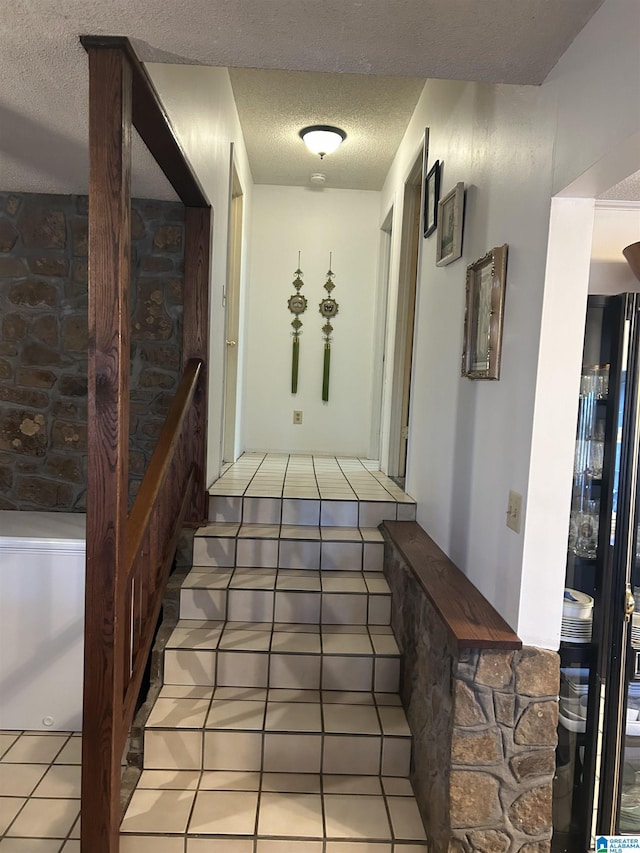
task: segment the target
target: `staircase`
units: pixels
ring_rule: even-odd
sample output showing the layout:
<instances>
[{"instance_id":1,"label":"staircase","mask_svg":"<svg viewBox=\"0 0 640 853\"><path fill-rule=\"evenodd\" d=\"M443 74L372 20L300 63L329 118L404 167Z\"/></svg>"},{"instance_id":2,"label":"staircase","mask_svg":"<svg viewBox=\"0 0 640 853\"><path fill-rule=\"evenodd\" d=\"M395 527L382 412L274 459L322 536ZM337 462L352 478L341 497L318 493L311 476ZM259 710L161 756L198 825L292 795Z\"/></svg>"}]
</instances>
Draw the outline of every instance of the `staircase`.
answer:
<instances>
[{"instance_id":1,"label":"staircase","mask_svg":"<svg viewBox=\"0 0 640 853\"><path fill-rule=\"evenodd\" d=\"M145 726L144 769L121 825L121 853L419 853L427 850L424 830L409 781L411 738L399 697L400 654L390 627L391 594L383 573L383 539L376 526L385 518L412 518L416 506L395 484L360 461L247 454L215 484L210 503L210 524L196 532L192 566L180 592L180 617L164 652L164 683Z\"/></svg>"}]
</instances>

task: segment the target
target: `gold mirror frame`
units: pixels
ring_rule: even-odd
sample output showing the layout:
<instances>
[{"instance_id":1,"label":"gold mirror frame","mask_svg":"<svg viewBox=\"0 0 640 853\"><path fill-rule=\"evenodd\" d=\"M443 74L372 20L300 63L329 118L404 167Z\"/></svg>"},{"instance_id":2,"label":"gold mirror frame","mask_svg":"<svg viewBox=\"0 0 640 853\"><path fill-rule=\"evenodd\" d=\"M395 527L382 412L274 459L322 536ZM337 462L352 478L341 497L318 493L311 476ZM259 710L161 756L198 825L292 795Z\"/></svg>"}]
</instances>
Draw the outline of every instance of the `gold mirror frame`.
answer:
<instances>
[{"instance_id":1,"label":"gold mirror frame","mask_svg":"<svg viewBox=\"0 0 640 853\"><path fill-rule=\"evenodd\" d=\"M505 288L506 284L508 245L494 248L481 258L467 267L466 300L462 362L462 375L470 379L480 379L499 380L500 374Z\"/></svg>"}]
</instances>

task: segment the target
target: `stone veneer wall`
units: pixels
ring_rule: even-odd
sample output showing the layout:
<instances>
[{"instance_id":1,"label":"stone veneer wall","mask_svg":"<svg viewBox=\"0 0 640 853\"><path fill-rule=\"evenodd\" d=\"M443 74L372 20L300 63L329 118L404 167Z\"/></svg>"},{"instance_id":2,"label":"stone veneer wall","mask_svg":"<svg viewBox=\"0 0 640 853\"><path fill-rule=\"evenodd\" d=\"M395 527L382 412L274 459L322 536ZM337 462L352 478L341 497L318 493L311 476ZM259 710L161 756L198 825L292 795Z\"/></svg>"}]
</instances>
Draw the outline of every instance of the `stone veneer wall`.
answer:
<instances>
[{"instance_id":1,"label":"stone veneer wall","mask_svg":"<svg viewBox=\"0 0 640 853\"><path fill-rule=\"evenodd\" d=\"M553 652L528 646L519 651L471 650L462 652L393 543L385 542L385 569L392 591L392 623L404 660L402 696L413 738L412 780L432 853L548 853L552 829L552 782L554 774L559 680L559 656Z\"/></svg>"},{"instance_id":2,"label":"stone veneer wall","mask_svg":"<svg viewBox=\"0 0 640 853\"><path fill-rule=\"evenodd\" d=\"M87 198L82 196L0 193L0 509L84 511L86 484L87 362ZM134 199L132 213L130 485L130 497L135 495L179 380L181 361L184 208L182 204Z\"/></svg>"}]
</instances>

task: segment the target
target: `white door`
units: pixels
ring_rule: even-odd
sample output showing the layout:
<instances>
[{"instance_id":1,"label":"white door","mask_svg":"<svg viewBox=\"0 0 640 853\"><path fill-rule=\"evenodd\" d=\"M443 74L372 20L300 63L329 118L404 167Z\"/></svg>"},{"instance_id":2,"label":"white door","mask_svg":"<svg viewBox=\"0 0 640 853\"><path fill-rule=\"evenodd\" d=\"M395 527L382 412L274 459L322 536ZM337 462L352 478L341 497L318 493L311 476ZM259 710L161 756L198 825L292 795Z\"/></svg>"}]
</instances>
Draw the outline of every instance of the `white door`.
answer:
<instances>
[{"instance_id":1,"label":"white door","mask_svg":"<svg viewBox=\"0 0 640 853\"><path fill-rule=\"evenodd\" d=\"M417 159L405 183L403 204L398 293L395 336L389 455L389 476L401 478L405 477L409 421L412 361L418 268L420 245L421 195L422 190L423 158L421 153Z\"/></svg>"}]
</instances>

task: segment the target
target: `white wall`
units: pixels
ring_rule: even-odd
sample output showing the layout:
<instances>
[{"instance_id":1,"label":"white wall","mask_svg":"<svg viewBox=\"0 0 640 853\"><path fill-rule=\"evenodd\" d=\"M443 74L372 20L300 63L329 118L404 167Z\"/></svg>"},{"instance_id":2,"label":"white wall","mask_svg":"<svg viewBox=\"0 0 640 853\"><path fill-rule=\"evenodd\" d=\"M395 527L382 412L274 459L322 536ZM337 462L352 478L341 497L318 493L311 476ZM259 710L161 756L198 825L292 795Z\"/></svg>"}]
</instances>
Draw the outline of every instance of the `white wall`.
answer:
<instances>
[{"instance_id":1,"label":"white wall","mask_svg":"<svg viewBox=\"0 0 640 853\"><path fill-rule=\"evenodd\" d=\"M222 403L224 397L225 321L223 302L223 290L226 284L228 227L230 192L230 172L231 142L235 147L235 160L244 194L245 214L243 242L245 254L250 237L250 220L252 179L227 69L163 64L147 64L147 68L169 115L178 137L213 207L212 268L210 294L210 342L207 485L218 477L221 461ZM243 353L239 352L239 377L243 370ZM242 422L243 414L241 404L238 409L238 419ZM246 272L246 261L243 265L243 276ZM244 323L243 311L240 323Z\"/></svg>"},{"instance_id":2,"label":"white wall","mask_svg":"<svg viewBox=\"0 0 640 853\"><path fill-rule=\"evenodd\" d=\"M637 37L640 30L640 5L634 0L606 0L561 58L541 88L556 113L553 170L554 205L551 224L542 321L532 444L530 452L529 515L525 532L518 631L533 644L557 648L565 567L571 472L586 299L590 272L594 223L595 197L640 168L640 100L637 93L640 76L640 54Z\"/></svg>"},{"instance_id":3,"label":"white wall","mask_svg":"<svg viewBox=\"0 0 640 853\"><path fill-rule=\"evenodd\" d=\"M579 392L593 223L594 202L590 199L555 198L552 203L543 310L541 321L536 397L530 458L526 524L523 533L524 541L518 632L533 645L557 648L559 643L566 561Z\"/></svg>"},{"instance_id":4,"label":"white wall","mask_svg":"<svg viewBox=\"0 0 640 853\"><path fill-rule=\"evenodd\" d=\"M601 163L609 147L626 152L640 127L637 105L637 3L633 0L607 0L562 58L543 87L494 86L435 80L428 81L383 189L381 219L400 197L402 180L426 126L430 127L429 166L437 158L443 162L442 194L462 179L467 189L463 258L442 269L435 266L435 236L423 242L418 295L407 489L418 500L418 521L529 644L557 648L566 554L571 466L565 457L574 443L576 394L556 394L560 374L563 388L578 388L591 231L586 232L586 263L574 265L582 273L568 285L560 261L547 271L546 262L552 193L581 177L594 162L601 164L596 182L605 180ZM460 377L466 265L501 243L509 244L509 251L501 381L476 383ZM509 489L523 494L524 527L519 535L505 528L505 513ZM576 233L585 231L583 219L592 215L592 203L586 213L579 207ZM566 469L567 482L548 476ZM610 184L625 176L609 171ZM548 544L549 519L557 519ZM595 110L592 85L601 96ZM386 361L387 386L393 365Z\"/></svg>"},{"instance_id":5,"label":"white wall","mask_svg":"<svg viewBox=\"0 0 640 853\"><path fill-rule=\"evenodd\" d=\"M553 192L571 196L596 197L638 169L640 146L640 50L638 45L640 30L640 3L636 0L606 0L562 56L544 83L544 89L557 100L557 126L554 159Z\"/></svg>"},{"instance_id":6,"label":"white wall","mask_svg":"<svg viewBox=\"0 0 640 853\"><path fill-rule=\"evenodd\" d=\"M436 235L422 243L415 340L407 490L418 500L418 521L513 626L517 627L522 539L504 526L508 489L526 494L544 263L550 201L552 134L553 126L540 89L429 80L414 115L395 167L383 189L383 214L400 192L401 173L412 158L426 125L430 127L429 166L436 158L442 162L442 195L462 179L466 186L466 209L462 259L442 268L435 267ZM466 265L502 243L510 244L501 379L497 382L474 382L460 377L464 310Z\"/></svg>"},{"instance_id":7,"label":"white wall","mask_svg":"<svg viewBox=\"0 0 640 853\"><path fill-rule=\"evenodd\" d=\"M247 449L341 454L367 456L371 420L372 358L378 241L379 192L273 186L254 186L250 269L246 394L245 445ZM334 294L340 310L333 323L329 403L322 402L323 323L318 304L327 294L323 288L329 268L329 252L333 252ZM309 299L301 333L298 394L291 395L292 316L286 302L295 291L292 284L300 250L304 284L301 292ZM303 411L303 425L293 425L293 409Z\"/></svg>"}]
</instances>

